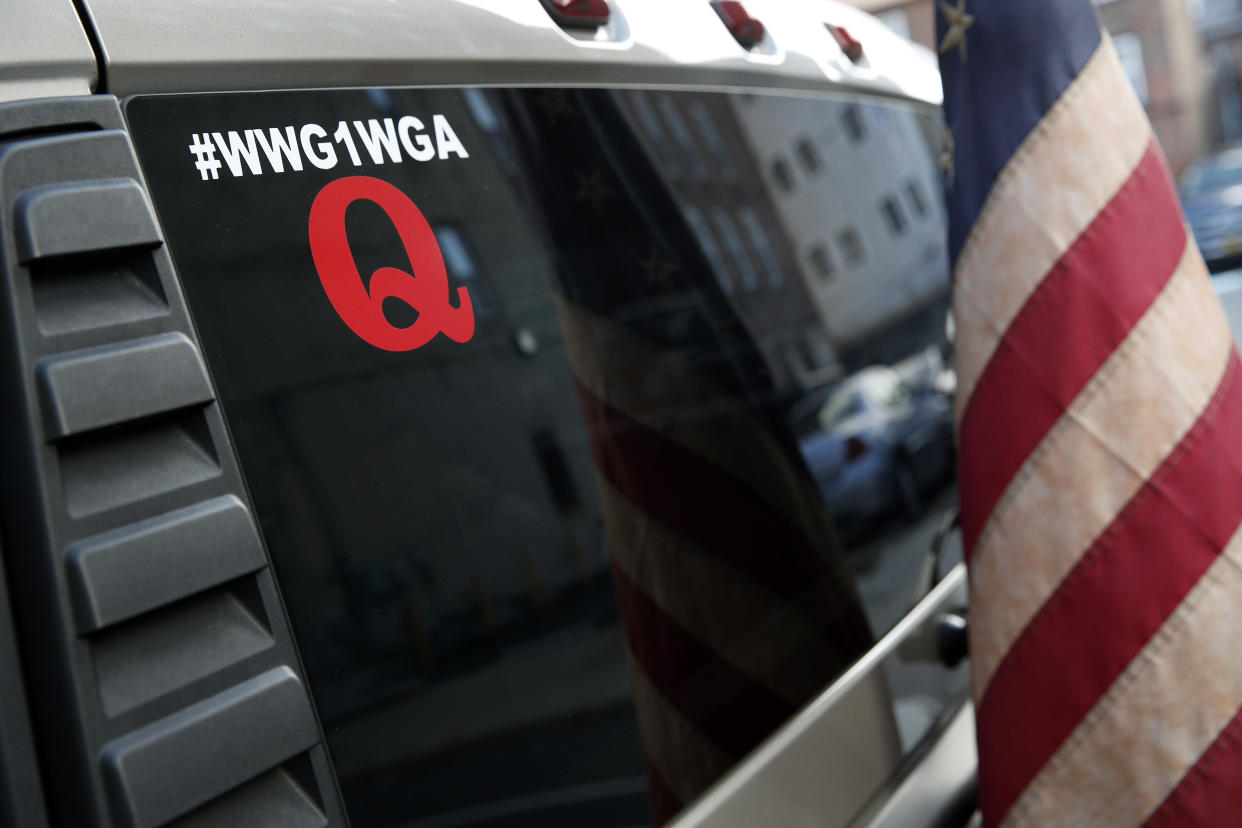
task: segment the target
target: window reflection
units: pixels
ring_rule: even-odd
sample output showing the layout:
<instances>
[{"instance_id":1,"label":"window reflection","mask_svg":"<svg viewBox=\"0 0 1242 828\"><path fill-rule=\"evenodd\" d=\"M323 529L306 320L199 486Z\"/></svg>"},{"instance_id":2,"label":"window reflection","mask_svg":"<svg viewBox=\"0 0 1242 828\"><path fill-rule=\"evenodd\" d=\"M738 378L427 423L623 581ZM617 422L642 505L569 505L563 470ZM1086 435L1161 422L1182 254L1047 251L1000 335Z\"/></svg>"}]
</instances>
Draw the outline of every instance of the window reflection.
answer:
<instances>
[{"instance_id":1,"label":"window reflection","mask_svg":"<svg viewBox=\"0 0 1242 828\"><path fill-rule=\"evenodd\" d=\"M880 206L885 222L889 230L895 235L901 235L905 230L906 223L904 215L898 201L893 197L890 196L883 199Z\"/></svg>"},{"instance_id":2,"label":"window reflection","mask_svg":"<svg viewBox=\"0 0 1242 828\"><path fill-rule=\"evenodd\" d=\"M744 207L740 212L740 217L752 246L757 252L769 284L772 288L780 288L784 282L784 275L768 234L755 210L750 207Z\"/></svg>"},{"instance_id":3,"label":"window reflection","mask_svg":"<svg viewBox=\"0 0 1242 828\"><path fill-rule=\"evenodd\" d=\"M758 288L759 284L758 276L753 263L737 228L728 212L722 208L715 208L712 212L712 219L720 235L724 239L731 261L736 269L741 275L742 284L745 289L752 292Z\"/></svg>"},{"instance_id":4,"label":"window reflection","mask_svg":"<svg viewBox=\"0 0 1242 828\"><path fill-rule=\"evenodd\" d=\"M955 504L945 317L949 300L941 212L931 136L935 115L883 104L883 126L854 101L715 93L547 90L393 91L384 100L393 111L442 112L460 130L471 155L460 163L393 166L382 171L428 213L450 277L468 288L479 309L475 338L399 354L381 353L354 338L325 301L305 249L304 214L259 215L255 192L220 187L193 212L155 174L152 181L265 533L353 825L643 825L669 821L833 681L899 619L919 593L921 564L940 515ZM358 118L358 92L241 97L201 119L258 118L275 106L305 108L304 121ZM379 212L360 204L349 213L351 243L363 274L394 263L395 231ZM896 673L887 679L903 744L913 746L908 699L918 697L918 720L940 713L949 696ZM851 141L824 142L825 124L841 125ZM311 196L332 174L301 173ZM886 200L902 213L904 232L894 237ZM204 230L203 208L222 218ZM271 175L246 185L278 186Z\"/></svg>"},{"instance_id":5,"label":"window reflection","mask_svg":"<svg viewBox=\"0 0 1242 828\"><path fill-rule=\"evenodd\" d=\"M718 174L724 181L733 181L736 177L737 173L732 156L725 143L710 111L706 104L701 100L692 102L689 107L690 115L710 152Z\"/></svg>"},{"instance_id":6,"label":"window reflection","mask_svg":"<svg viewBox=\"0 0 1242 828\"><path fill-rule=\"evenodd\" d=\"M786 160L782 157L778 157L772 161L770 169L773 178L781 190L785 192L791 192L794 187L794 182L792 173Z\"/></svg>"},{"instance_id":7,"label":"window reflection","mask_svg":"<svg viewBox=\"0 0 1242 828\"><path fill-rule=\"evenodd\" d=\"M670 95L660 95L659 100L659 109L680 149L683 156L688 159L691 171L700 180L706 180L709 176L709 170L698 143L692 135L682 115L682 110Z\"/></svg>"},{"instance_id":8,"label":"window reflection","mask_svg":"<svg viewBox=\"0 0 1242 828\"><path fill-rule=\"evenodd\" d=\"M866 256L859 233L854 227L847 227L840 232L837 237L838 244L845 262L849 265L854 266L861 264Z\"/></svg>"},{"instance_id":9,"label":"window reflection","mask_svg":"<svg viewBox=\"0 0 1242 828\"><path fill-rule=\"evenodd\" d=\"M825 281L830 281L835 274L835 268L832 261L831 255L825 245L821 243L813 246L810 251L809 257L812 265L817 276Z\"/></svg>"},{"instance_id":10,"label":"window reflection","mask_svg":"<svg viewBox=\"0 0 1242 828\"><path fill-rule=\"evenodd\" d=\"M796 150L798 157L807 173L812 174L816 173L820 168L820 164L818 151L809 138L800 138L796 144Z\"/></svg>"},{"instance_id":11,"label":"window reflection","mask_svg":"<svg viewBox=\"0 0 1242 828\"><path fill-rule=\"evenodd\" d=\"M860 108L857 104L851 103L841 108L840 116L850 140L857 144L865 138L865 129L863 125Z\"/></svg>"},{"instance_id":12,"label":"window reflection","mask_svg":"<svg viewBox=\"0 0 1242 828\"><path fill-rule=\"evenodd\" d=\"M917 180L909 180L906 184L906 193L914 213L921 218L927 214L927 209L922 190Z\"/></svg>"}]
</instances>

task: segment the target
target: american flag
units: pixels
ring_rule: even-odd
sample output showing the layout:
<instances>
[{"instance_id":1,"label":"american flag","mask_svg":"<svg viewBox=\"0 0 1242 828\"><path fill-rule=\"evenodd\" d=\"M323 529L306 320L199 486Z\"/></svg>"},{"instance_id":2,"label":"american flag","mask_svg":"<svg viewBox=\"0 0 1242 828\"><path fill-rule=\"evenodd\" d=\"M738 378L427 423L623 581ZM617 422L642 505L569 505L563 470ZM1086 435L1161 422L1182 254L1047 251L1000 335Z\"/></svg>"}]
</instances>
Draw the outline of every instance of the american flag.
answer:
<instances>
[{"instance_id":1,"label":"american flag","mask_svg":"<svg viewBox=\"0 0 1242 828\"><path fill-rule=\"evenodd\" d=\"M939 3L938 23L949 147L945 156L955 288L957 399L963 529L970 573L973 693L977 711L982 812L987 825L1236 824L1242 811L1242 662L1237 646L1242 625L1242 386L1230 331L1194 242L1185 229L1168 168L1141 106L1089 0L957 0Z\"/></svg>"}]
</instances>

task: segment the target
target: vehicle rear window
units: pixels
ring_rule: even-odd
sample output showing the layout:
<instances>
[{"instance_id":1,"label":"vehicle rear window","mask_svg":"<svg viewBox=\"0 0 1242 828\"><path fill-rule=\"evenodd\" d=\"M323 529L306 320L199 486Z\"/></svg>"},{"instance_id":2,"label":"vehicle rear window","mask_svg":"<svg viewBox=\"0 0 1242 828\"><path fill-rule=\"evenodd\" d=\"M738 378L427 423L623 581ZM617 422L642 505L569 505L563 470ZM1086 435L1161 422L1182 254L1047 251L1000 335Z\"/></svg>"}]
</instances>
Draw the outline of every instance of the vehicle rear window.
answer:
<instances>
[{"instance_id":1,"label":"vehicle rear window","mask_svg":"<svg viewBox=\"0 0 1242 828\"><path fill-rule=\"evenodd\" d=\"M126 110L266 540L353 825L635 825L664 823L711 786L870 648L922 596L930 538L956 498L945 328L949 289L941 202L910 212L903 233L893 235L875 205L895 192L939 191L937 113L903 104L843 98L664 90L424 89L147 97L128 100ZM946 702L897 676L891 688L903 744L914 746ZM881 399L856 419L833 414L858 375L890 378L909 392ZM846 235L860 252L829 279L806 251L826 250Z\"/></svg>"}]
</instances>

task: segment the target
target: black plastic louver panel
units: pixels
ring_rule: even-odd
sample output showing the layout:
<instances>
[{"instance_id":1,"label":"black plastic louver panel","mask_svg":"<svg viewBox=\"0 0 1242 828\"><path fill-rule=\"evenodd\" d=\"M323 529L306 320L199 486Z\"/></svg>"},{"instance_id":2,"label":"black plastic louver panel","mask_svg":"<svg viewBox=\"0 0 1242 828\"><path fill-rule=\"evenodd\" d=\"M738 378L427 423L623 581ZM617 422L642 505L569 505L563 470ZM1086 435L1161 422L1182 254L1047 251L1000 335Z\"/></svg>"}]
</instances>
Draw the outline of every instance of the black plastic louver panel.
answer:
<instances>
[{"instance_id":1,"label":"black plastic louver panel","mask_svg":"<svg viewBox=\"0 0 1242 828\"><path fill-rule=\"evenodd\" d=\"M97 97L0 105L0 426L4 435L0 511L4 561L48 812L54 824L81 826L236 825L345 825L345 818L279 596L187 310L115 98Z\"/></svg>"},{"instance_id":2,"label":"black plastic louver panel","mask_svg":"<svg viewBox=\"0 0 1242 828\"><path fill-rule=\"evenodd\" d=\"M10 611L6 578L0 567L0 681L0 763L0 825L27 828L42 828L47 825L33 739L29 722L29 714L21 672L18 668L18 655ZM8 455L0 442L0 461ZM4 556L4 550L0 547L0 562Z\"/></svg>"}]
</instances>

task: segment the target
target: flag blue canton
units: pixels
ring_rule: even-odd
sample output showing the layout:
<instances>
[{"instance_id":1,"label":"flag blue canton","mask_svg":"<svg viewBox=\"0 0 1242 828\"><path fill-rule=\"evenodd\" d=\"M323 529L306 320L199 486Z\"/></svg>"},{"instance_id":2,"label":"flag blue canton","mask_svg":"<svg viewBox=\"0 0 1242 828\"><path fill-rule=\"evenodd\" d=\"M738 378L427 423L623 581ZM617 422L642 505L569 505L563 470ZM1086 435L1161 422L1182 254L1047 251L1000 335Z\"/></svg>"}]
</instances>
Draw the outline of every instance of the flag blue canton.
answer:
<instances>
[{"instance_id":1,"label":"flag blue canton","mask_svg":"<svg viewBox=\"0 0 1242 828\"><path fill-rule=\"evenodd\" d=\"M949 23L943 7L964 8L975 20L966 33L965 61L962 49L952 46L941 51L940 62L945 97L944 111L955 149L953 181L948 193L950 258L954 263L997 178L1015 152L1086 65L1099 46L1101 34L1094 5L1085 0L940 0L937 18L937 42L944 45Z\"/></svg>"}]
</instances>

